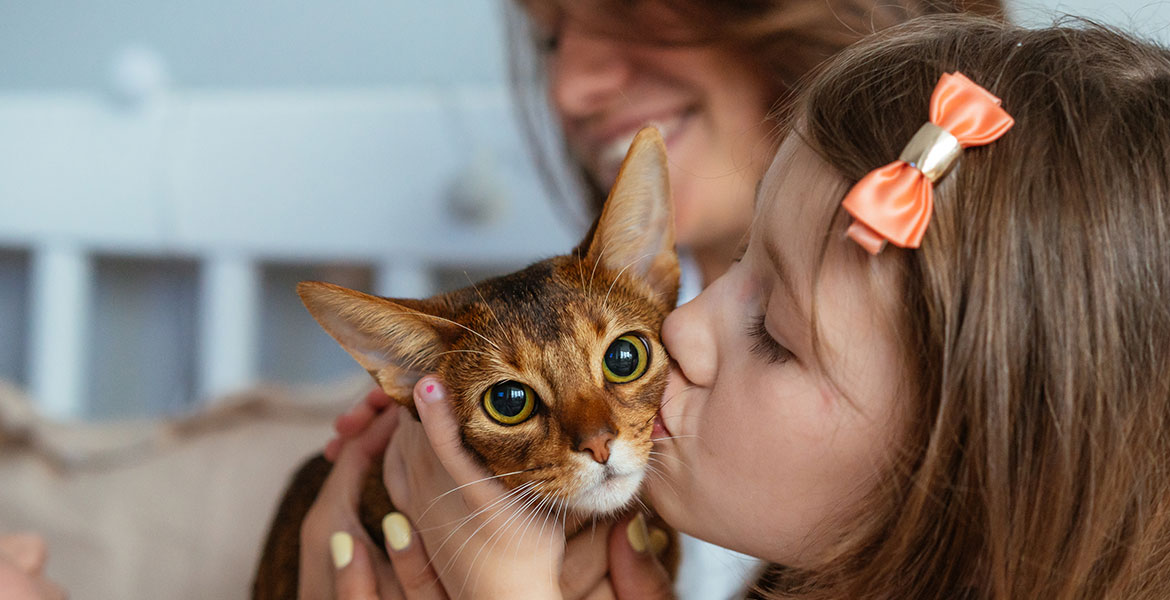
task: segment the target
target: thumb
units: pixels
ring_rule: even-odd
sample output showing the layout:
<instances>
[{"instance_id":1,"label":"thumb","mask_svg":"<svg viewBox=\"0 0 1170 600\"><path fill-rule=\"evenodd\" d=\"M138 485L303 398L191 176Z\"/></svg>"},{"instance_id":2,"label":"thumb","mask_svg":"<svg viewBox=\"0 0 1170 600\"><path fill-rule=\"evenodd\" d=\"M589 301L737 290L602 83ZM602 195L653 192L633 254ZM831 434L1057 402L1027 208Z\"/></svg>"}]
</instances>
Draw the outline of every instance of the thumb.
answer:
<instances>
[{"instance_id":1,"label":"thumb","mask_svg":"<svg viewBox=\"0 0 1170 600\"><path fill-rule=\"evenodd\" d=\"M610 577L615 595L618 599L663 600L674 598L671 580L666 570L658 560L655 554L644 516L639 512L637 515L623 519L612 528L609 541L609 563Z\"/></svg>"},{"instance_id":2,"label":"thumb","mask_svg":"<svg viewBox=\"0 0 1170 600\"><path fill-rule=\"evenodd\" d=\"M428 376L421 379L414 388L415 404L419 419L435 454L456 484L462 488L462 494L479 504L486 505L499 499L497 490L489 486L469 485L486 480L488 473L464 448L457 418L453 412L447 389L437 377Z\"/></svg>"}]
</instances>

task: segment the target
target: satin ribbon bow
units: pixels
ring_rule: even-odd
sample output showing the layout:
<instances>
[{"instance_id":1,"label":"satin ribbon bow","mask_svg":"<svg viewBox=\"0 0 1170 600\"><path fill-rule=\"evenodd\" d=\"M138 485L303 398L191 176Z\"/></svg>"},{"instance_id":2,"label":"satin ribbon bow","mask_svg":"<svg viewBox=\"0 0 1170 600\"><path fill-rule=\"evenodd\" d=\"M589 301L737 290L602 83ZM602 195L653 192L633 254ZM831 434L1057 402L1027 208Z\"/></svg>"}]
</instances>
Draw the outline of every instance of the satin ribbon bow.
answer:
<instances>
[{"instance_id":1,"label":"satin ribbon bow","mask_svg":"<svg viewBox=\"0 0 1170 600\"><path fill-rule=\"evenodd\" d=\"M846 233L871 254L879 254L887 241L902 248L918 248L931 217L933 202L933 183L944 175L964 148L988 144L1002 136L1015 122L1000 106L1001 100L960 73L942 75L931 96L929 120L908 143L898 160L870 172L852 187L843 201L843 207L855 220Z\"/></svg>"}]
</instances>

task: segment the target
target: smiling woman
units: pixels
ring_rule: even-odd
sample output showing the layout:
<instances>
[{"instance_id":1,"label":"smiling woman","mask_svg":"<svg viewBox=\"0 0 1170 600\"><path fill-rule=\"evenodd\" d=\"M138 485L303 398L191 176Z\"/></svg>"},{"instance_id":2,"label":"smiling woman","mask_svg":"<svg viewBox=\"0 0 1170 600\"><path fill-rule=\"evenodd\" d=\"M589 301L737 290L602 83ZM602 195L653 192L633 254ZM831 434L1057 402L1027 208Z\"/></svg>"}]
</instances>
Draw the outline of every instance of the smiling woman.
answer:
<instances>
[{"instance_id":1,"label":"smiling woman","mask_svg":"<svg viewBox=\"0 0 1170 600\"><path fill-rule=\"evenodd\" d=\"M524 15L514 23L516 33L530 36L535 55L518 50L513 62L514 78L521 83L540 76L535 85L520 85L518 91L535 93L526 99L530 132L537 131L545 107L549 108L585 188L589 212L596 214L631 138L642 125L653 124L661 128L667 144L678 241L696 262L704 284L711 282L730 265L751 218L751 201L756 185L776 148L776 125L769 113L787 111L787 98L800 80L824 60L869 33L923 14L963 10L998 16L1003 8L999 0L940 2L905 0L891 2L801 0L781 2L719 3L673 0L629 2L613 0L519 0ZM536 153L541 160L561 154L550 146Z\"/></svg>"}]
</instances>

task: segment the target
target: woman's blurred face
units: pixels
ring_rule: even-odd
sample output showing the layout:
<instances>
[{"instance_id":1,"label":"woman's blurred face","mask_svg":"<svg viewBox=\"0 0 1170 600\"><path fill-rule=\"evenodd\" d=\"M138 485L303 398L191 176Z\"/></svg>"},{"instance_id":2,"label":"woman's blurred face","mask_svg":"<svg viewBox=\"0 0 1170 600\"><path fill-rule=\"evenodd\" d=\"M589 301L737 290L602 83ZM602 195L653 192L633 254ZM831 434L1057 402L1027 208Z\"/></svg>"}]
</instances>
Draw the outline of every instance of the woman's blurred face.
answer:
<instances>
[{"instance_id":1,"label":"woman's blurred face","mask_svg":"<svg viewBox=\"0 0 1170 600\"><path fill-rule=\"evenodd\" d=\"M768 138L772 128L763 120L773 99L749 62L727 49L711 44L674 45L640 41L632 35L606 32L605 12L593 0L575 1L558 8L531 2L527 8L539 33L545 35L550 98L573 153L601 187L608 188L635 132L646 123L659 126L667 145L679 243L697 252L712 251L730 258L750 224L754 189L774 150ZM638 22L655 24L657 36L665 32L686 35L677 16L655 2L643 2L636 7Z\"/></svg>"}]
</instances>

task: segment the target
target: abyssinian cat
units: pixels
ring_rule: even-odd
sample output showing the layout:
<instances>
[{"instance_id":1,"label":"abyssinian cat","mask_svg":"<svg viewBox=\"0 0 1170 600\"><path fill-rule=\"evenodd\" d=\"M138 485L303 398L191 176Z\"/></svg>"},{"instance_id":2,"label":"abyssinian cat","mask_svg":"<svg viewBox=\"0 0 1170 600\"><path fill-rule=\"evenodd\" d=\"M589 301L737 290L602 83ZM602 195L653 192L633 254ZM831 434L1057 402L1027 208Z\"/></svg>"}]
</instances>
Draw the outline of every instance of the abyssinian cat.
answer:
<instances>
[{"instance_id":1,"label":"abyssinian cat","mask_svg":"<svg viewBox=\"0 0 1170 600\"><path fill-rule=\"evenodd\" d=\"M518 272L480 282L468 288L422 300L379 298L325 283L303 282L297 290L312 315L372 376L390 398L412 407L412 388L423 374L438 373L446 383L458 418L465 447L510 489L538 480L539 498L552 498L571 508L577 523L615 515L633 503L648 468L658 410L670 363L659 339L660 324L676 302L679 278L664 145L657 131L648 127L636 135L599 219L572 253L541 261ZM287 490L273 522L254 583L254 599L296 598L300 524L329 472L329 463L317 456L301 468ZM361 521L373 539L383 547L380 521L392 509L378 466L368 475L361 502ZM676 544L669 545L666 563L677 561Z\"/></svg>"}]
</instances>

